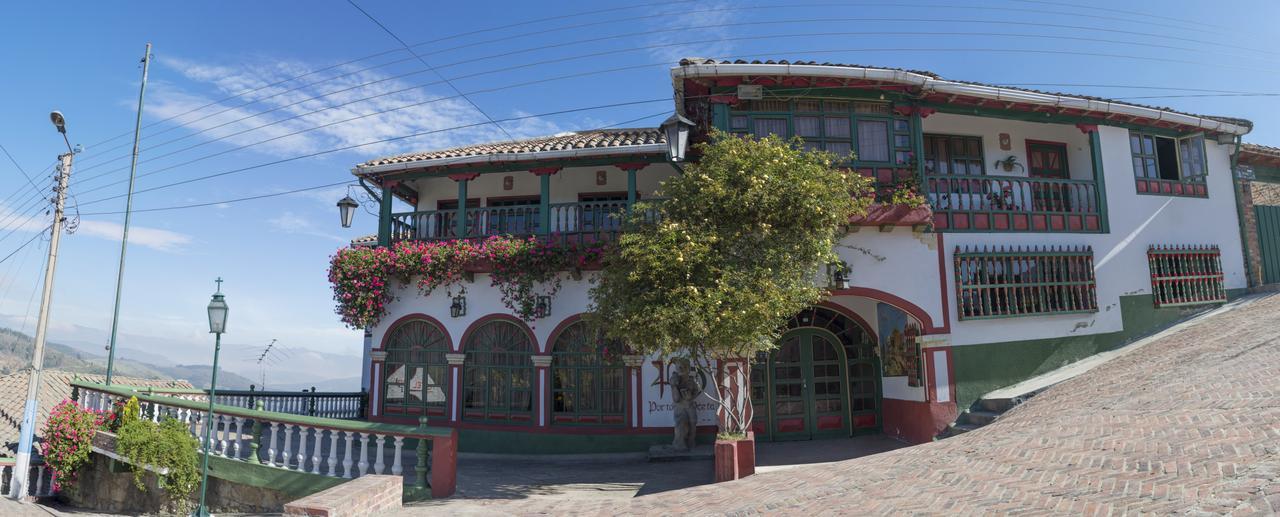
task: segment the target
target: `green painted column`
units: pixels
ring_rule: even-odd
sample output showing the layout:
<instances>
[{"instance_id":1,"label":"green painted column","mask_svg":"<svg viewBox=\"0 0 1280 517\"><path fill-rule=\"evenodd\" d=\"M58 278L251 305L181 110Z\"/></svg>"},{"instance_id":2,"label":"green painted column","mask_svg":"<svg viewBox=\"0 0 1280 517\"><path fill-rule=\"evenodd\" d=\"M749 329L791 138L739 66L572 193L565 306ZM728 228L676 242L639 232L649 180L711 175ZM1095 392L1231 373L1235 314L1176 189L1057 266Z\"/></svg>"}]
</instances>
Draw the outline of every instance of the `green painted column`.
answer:
<instances>
[{"instance_id":1,"label":"green painted column","mask_svg":"<svg viewBox=\"0 0 1280 517\"><path fill-rule=\"evenodd\" d=\"M920 113L920 109L917 105L912 111L910 126L912 144L912 152L915 162L916 172L920 187L920 194L927 197L927 182L925 177L924 156L923 129L923 118Z\"/></svg>"},{"instance_id":2,"label":"green painted column","mask_svg":"<svg viewBox=\"0 0 1280 517\"><path fill-rule=\"evenodd\" d=\"M636 177L637 169L633 168L626 169L627 179L627 211L630 212L637 199L637 182Z\"/></svg>"},{"instance_id":3,"label":"green painted column","mask_svg":"<svg viewBox=\"0 0 1280 517\"><path fill-rule=\"evenodd\" d=\"M729 108L728 104L712 104L712 123L715 128L721 131L726 132L730 131Z\"/></svg>"},{"instance_id":4,"label":"green painted column","mask_svg":"<svg viewBox=\"0 0 1280 517\"><path fill-rule=\"evenodd\" d=\"M392 212L393 204L392 184L385 181L381 191L378 236L378 245L384 247L391 245Z\"/></svg>"},{"instance_id":5,"label":"green painted column","mask_svg":"<svg viewBox=\"0 0 1280 517\"><path fill-rule=\"evenodd\" d=\"M549 235L551 227L550 196L550 173L539 174L540 186L540 223L539 234L544 235Z\"/></svg>"},{"instance_id":6,"label":"green painted column","mask_svg":"<svg viewBox=\"0 0 1280 517\"><path fill-rule=\"evenodd\" d=\"M1107 209L1107 200L1105 184L1105 176L1101 151L1100 134L1100 130L1095 126L1088 132L1090 141L1091 160L1096 184L1097 198L1101 229L1103 233L1109 233L1109 219Z\"/></svg>"},{"instance_id":7,"label":"green painted column","mask_svg":"<svg viewBox=\"0 0 1280 517\"><path fill-rule=\"evenodd\" d=\"M467 237L467 222L466 215L467 191L469 178L454 178L458 185L458 198L457 205L458 207L455 222L455 238L463 238Z\"/></svg>"}]
</instances>

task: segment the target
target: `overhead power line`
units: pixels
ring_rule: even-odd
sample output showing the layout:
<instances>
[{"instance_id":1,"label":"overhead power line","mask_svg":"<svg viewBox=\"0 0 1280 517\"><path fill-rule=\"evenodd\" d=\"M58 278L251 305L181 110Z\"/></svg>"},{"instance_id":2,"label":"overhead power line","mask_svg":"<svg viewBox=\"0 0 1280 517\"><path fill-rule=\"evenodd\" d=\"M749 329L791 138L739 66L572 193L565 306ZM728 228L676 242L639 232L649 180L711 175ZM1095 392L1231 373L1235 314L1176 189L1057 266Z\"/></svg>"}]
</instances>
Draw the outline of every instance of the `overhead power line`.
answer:
<instances>
[{"instance_id":1,"label":"overhead power line","mask_svg":"<svg viewBox=\"0 0 1280 517\"><path fill-rule=\"evenodd\" d=\"M21 173L27 181L28 184L37 192L39 191L31 177L19 163L14 158L4 146L0 143L0 150L7 156L10 161Z\"/></svg>"},{"instance_id":2,"label":"overhead power line","mask_svg":"<svg viewBox=\"0 0 1280 517\"><path fill-rule=\"evenodd\" d=\"M505 134L508 140L516 140L502 125L495 122L491 116L459 89L447 78L431 65L408 44L382 23L361 7L352 0L347 0L347 2L399 43L407 51L450 87L454 92L462 98L491 123Z\"/></svg>"},{"instance_id":3,"label":"overhead power line","mask_svg":"<svg viewBox=\"0 0 1280 517\"><path fill-rule=\"evenodd\" d=\"M443 49L366 68L327 79L331 80L374 68L419 58L423 56L518 38L594 26L637 21L647 19L741 10L795 9L806 7L907 7L934 9L962 9L968 11L1020 12L1034 14L1045 14L1131 23L1141 23L1145 26L1167 26L1142 18L1095 15L1080 11L1051 11L1047 10L1003 7L989 7L953 4L925 4L894 2L823 2L819 3L744 6L682 11L604 20L545 29L517 34L506 34L502 37ZM305 72L301 74L243 91L146 125L148 128L224 102L321 72L336 69L365 60L404 50L412 52L412 48L460 37L551 20L571 18L606 12L636 9L643 6L620 7L548 17L439 38L401 48L384 51ZM1057 26L1074 29L1124 33L1192 42L1199 44L1246 50L1274 55L1279 53L1270 50L1232 45L1216 41L1173 36L1162 34L1051 24L1042 24L1020 21L1019 26ZM1007 25L1009 20L922 19L918 18L900 19L900 21L954 23L995 23ZM94 146L128 135L124 133L98 143ZM654 33L672 30L688 30L683 28L649 31ZM864 21L890 21L890 19L878 18ZM670 4L691 3L676 0ZM82 159L82 163L95 157L91 156ZM176 126L160 131L165 132L180 126Z\"/></svg>"}]
</instances>

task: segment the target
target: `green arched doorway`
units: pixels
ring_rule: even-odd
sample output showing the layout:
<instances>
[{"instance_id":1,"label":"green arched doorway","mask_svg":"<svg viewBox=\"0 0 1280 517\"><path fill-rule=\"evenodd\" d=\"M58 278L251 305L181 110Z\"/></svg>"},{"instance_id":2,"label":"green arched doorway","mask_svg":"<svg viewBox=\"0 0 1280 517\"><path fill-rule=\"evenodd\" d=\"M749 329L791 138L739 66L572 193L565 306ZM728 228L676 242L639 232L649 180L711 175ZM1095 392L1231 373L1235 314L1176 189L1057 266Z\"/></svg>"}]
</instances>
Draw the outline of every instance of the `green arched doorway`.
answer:
<instances>
[{"instance_id":1,"label":"green arched doorway","mask_svg":"<svg viewBox=\"0 0 1280 517\"><path fill-rule=\"evenodd\" d=\"M779 441L842 437L880 431L880 369L872 333L856 320L825 307L813 307L793 317L780 340L779 347L769 353L758 354L752 365L753 428L758 439Z\"/></svg>"}]
</instances>

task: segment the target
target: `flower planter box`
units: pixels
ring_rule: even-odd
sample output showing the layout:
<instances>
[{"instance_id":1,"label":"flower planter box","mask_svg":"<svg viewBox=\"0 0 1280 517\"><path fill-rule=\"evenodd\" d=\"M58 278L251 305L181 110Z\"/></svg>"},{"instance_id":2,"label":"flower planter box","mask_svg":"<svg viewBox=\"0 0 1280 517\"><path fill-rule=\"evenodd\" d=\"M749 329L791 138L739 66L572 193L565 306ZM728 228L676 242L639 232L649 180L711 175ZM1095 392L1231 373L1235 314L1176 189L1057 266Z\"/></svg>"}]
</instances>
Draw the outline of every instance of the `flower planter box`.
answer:
<instances>
[{"instance_id":1,"label":"flower planter box","mask_svg":"<svg viewBox=\"0 0 1280 517\"><path fill-rule=\"evenodd\" d=\"M753 432L748 432L746 438L741 440L725 440L717 439L715 443L715 483L744 478L755 473L755 441Z\"/></svg>"}]
</instances>

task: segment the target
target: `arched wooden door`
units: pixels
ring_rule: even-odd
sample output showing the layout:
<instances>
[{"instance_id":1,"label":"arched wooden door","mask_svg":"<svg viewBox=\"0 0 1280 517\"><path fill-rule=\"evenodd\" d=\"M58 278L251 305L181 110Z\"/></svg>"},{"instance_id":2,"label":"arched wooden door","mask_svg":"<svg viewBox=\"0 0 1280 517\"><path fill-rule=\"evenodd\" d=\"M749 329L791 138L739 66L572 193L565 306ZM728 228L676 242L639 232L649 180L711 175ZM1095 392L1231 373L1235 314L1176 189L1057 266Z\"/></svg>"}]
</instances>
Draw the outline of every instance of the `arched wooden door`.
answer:
<instances>
[{"instance_id":1,"label":"arched wooden door","mask_svg":"<svg viewBox=\"0 0 1280 517\"><path fill-rule=\"evenodd\" d=\"M752 364L752 402L754 409L753 429L760 440L799 440L848 436L861 432L878 431L880 427L880 371L874 343L869 332L853 320L825 308L812 308L795 317L780 340L779 347L771 352L758 354Z\"/></svg>"}]
</instances>

